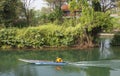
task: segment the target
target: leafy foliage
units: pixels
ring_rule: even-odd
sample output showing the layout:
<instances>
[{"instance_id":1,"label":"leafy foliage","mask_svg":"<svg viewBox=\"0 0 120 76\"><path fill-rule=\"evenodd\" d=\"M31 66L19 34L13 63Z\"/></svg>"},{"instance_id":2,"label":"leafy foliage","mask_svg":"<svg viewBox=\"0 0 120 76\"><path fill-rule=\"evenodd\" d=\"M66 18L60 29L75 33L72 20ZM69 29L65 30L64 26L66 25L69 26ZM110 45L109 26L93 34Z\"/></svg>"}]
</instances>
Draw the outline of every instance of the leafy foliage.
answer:
<instances>
[{"instance_id":1,"label":"leafy foliage","mask_svg":"<svg viewBox=\"0 0 120 76\"><path fill-rule=\"evenodd\" d=\"M3 21L0 21L0 24L2 24L6 26L7 27L14 26L14 22L15 24L16 22L18 19L18 18L20 15L21 8L19 7L21 7L21 3L20 0L3 0L1 4L0 13L1 11L0 16L1 14L1 20Z\"/></svg>"},{"instance_id":2,"label":"leafy foliage","mask_svg":"<svg viewBox=\"0 0 120 76\"><path fill-rule=\"evenodd\" d=\"M69 46L77 44L81 44L85 45L93 43L97 37L97 35L99 32L106 31L110 31L113 27L114 22L115 24L115 19L111 17L109 11L105 12L101 12L100 13L99 8L94 8L89 5L87 1L88 0L78 0L78 2L75 0L70 1L69 5L69 9L73 12L76 10L82 10L81 15L79 18L63 19L62 16L62 11L60 10L60 6L56 6L52 12L43 14L40 13L40 16L36 15L38 16L35 15L36 11L32 10L27 10L30 12L27 12L29 15L27 19L25 18L24 20L25 15L25 10L22 9L22 12L18 12L21 10L15 11L14 10L19 7L17 7L17 0L14 6L12 7L9 5L11 2L11 0L3 2L4 6L0 8L1 9L0 12L2 12L2 16L0 13L0 17L2 17L0 20L0 22L6 25L7 26L11 25L13 26L14 24L19 26L24 27L27 23L30 23L30 25L34 26L39 24L43 24L41 26L31 27L29 25L29 24L26 26L29 26L21 29L15 28L1 28L0 31L0 45L2 48L6 48L6 46L17 48L29 47L30 48L40 48L44 46L56 46L54 47L63 46ZM95 1L94 7L98 4ZM21 2L18 2L18 4L22 5ZM10 13L10 16L7 16L8 13ZM46 24L48 23L53 23L51 24ZM98 2L98 0L93 0L96 1ZM20 16L21 18L21 19L19 18ZM8 8L9 7L10 7L12 8ZM24 11L24 14L21 13L23 13ZM14 22L15 20L15 24ZM4 9L5 8L7 9ZM15 15L12 15L13 14ZM29 22L26 22L27 21Z\"/></svg>"},{"instance_id":3,"label":"leafy foliage","mask_svg":"<svg viewBox=\"0 0 120 76\"><path fill-rule=\"evenodd\" d=\"M16 48L16 47L19 48L27 47L31 48L29 47L34 48L40 48L44 46L67 46L75 44L76 36L79 37L80 37L81 32L80 32L79 28L80 28L79 26L75 27L65 27L56 25L48 24L49 25L44 25L36 27L32 27L20 29L14 28L1 29L0 32L0 44L1 48L3 46L10 46Z\"/></svg>"},{"instance_id":4,"label":"leafy foliage","mask_svg":"<svg viewBox=\"0 0 120 76\"><path fill-rule=\"evenodd\" d=\"M105 31L111 31L109 30L113 29L113 25L115 22L114 23L114 18L110 17L110 13L108 12L103 13L105 12L97 12L93 10L95 9L88 7L84 7L82 10L82 16L80 18L80 22L82 26L82 27L84 30L83 29L85 35L86 33L86 37L90 38L89 39L89 41L91 41L91 37L92 37L92 41L96 41L95 40L97 37L98 33Z\"/></svg>"}]
</instances>

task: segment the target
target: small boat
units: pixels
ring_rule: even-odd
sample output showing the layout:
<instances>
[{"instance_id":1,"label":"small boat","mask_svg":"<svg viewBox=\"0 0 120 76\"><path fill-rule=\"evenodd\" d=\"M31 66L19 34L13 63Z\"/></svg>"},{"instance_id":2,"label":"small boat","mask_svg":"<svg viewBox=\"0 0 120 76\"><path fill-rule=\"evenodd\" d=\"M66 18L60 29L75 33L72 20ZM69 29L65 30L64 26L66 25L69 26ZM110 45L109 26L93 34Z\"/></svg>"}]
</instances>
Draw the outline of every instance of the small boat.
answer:
<instances>
[{"instance_id":1,"label":"small boat","mask_svg":"<svg viewBox=\"0 0 120 76\"><path fill-rule=\"evenodd\" d=\"M49 65L62 66L67 64L69 63L64 62L60 62L60 63L52 61L40 60L34 60L22 59L18 59L18 60L29 63L39 65Z\"/></svg>"}]
</instances>

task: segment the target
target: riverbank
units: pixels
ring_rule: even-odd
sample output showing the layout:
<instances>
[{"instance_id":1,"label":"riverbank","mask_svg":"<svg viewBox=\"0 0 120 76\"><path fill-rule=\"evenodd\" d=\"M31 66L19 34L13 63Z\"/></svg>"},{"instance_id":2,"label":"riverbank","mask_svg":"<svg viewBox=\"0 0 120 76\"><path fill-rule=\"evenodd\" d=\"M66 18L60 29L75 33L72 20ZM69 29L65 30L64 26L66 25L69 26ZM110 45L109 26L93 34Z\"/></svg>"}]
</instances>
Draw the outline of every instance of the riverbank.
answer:
<instances>
[{"instance_id":1,"label":"riverbank","mask_svg":"<svg viewBox=\"0 0 120 76\"><path fill-rule=\"evenodd\" d=\"M115 35L115 33L100 33L98 34L100 38L113 38Z\"/></svg>"},{"instance_id":2,"label":"riverbank","mask_svg":"<svg viewBox=\"0 0 120 76\"><path fill-rule=\"evenodd\" d=\"M93 47L93 45L92 44L88 44L83 32L84 32L79 25L74 27L74 26L67 27L55 25L53 24L49 24L45 25L33 27L21 28L4 28L0 29L0 48L5 49L12 49L10 48L17 49L25 49L23 48L27 49L30 48L34 49L49 48L67 48L65 47L83 48Z\"/></svg>"},{"instance_id":3,"label":"riverbank","mask_svg":"<svg viewBox=\"0 0 120 76\"><path fill-rule=\"evenodd\" d=\"M100 38L107 38L111 39L111 43L109 43L113 46L120 46L120 34L118 30L117 32L113 33L99 33Z\"/></svg>"},{"instance_id":4,"label":"riverbank","mask_svg":"<svg viewBox=\"0 0 120 76\"><path fill-rule=\"evenodd\" d=\"M82 49L88 49L92 48L97 47L100 45L98 44L94 44L96 45L90 44L84 44L80 43L82 44L73 45L65 46L67 45L57 46L59 45L54 46L50 46L44 45L38 47L28 46L23 46L19 47L21 46L17 47L16 46L16 45L13 46L9 45L5 45L4 43L3 47L2 45L0 49L7 50L7 49L10 50L66 50L71 49L75 50ZM114 38L115 34L116 33L99 33L99 37L102 38L112 38L110 39ZM24 45L24 44L23 43L23 45Z\"/></svg>"},{"instance_id":5,"label":"riverbank","mask_svg":"<svg viewBox=\"0 0 120 76\"><path fill-rule=\"evenodd\" d=\"M81 29L81 25L80 27L79 25L74 27L75 26L66 27L50 24L46 25L38 26L34 27L20 28L4 28L0 29L0 48L3 49L47 49L45 48L49 49L54 48L52 49L61 48L59 49L64 48L62 49L66 48L81 49L92 48L100 45L92 43L92 38L91 41L88 40L84 33L84 30ZM110 35L112 38L115 34L111 33L113 34L107 33L101 33L98 35L103 36L110 38ZM99 36L98 37L99 39Z\"/></svg>"},{"instance_id":6,"label":"riverbank","mask_svg":"<svg viewBox=\"0 0 120 76\"><path fill-rule=\"evenodd\" d=\"M1 50L8 51L8 50L11 51L16 51L19 50L17 51L21 50L32 51L36 50L41 51L45 50L43 51L52 51L59 50L57 51L61 50L59 51L66 50L80 50L91 49L97 47L98 47L98 45L94 46L90 46L84 45L85 46L81 45L75 45L71 46L46 46L38 48L27 47L19 48L11 47L7 46L4 48L0 48Z\"/></svg>"}]
</instances>

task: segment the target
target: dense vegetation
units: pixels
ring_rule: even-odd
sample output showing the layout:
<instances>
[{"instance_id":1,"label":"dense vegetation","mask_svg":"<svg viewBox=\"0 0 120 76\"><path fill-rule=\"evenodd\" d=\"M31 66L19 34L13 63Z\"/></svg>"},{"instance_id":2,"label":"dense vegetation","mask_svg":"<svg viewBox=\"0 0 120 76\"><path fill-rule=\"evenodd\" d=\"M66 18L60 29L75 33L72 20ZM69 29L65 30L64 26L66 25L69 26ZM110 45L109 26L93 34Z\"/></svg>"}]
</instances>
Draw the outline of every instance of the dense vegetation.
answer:
<instances>
[{"instance_id":1,"label":"dense vegetation","mask_svg":"<svg viewBox=\"0 0 120 76\"><path fill-rule=\"evenodd\" d=\"M42 46L58 46L67 45L65 46L70 45L76 43L74 42L77 35L81 36L80 35L81 32L77 30L81 29L80 28L79 26L75 27L67 27L59 26L51 24L46 24L48 25L44 25L36 27L31 27L19 29L17 28L13 28L1 29L0 32L0 38L1 42L0 40L1 46L3 48L7 48L14 47L21 48L25 47L40 48Z\"/></svg>"},{"instance_id":2,"label":"dense vegetation","mask_svg":"<svg viewBox=\"0 0 120 76\"><path fill-rule=\"evenodd\" d=\"M111 13L110 10L108 10L101 8L100 1L98 0L93 0L92 3L93 3L92 7L88 4L87 0L80 0L77 2L74 0L68 2L69 4L69 8L72 14L73 12L74 14L74 10L78 9L82 11L81 13L80 11L81 16L78 18L74 17L76 16L69 18L71 19L63 18L63 13L61 9L60 8L60 2L55 2L55 4L51 3L55 1L53 0L51 1L49 0L45 0L47 1L54 6L53 11L47 9L43 11L34 11L33 9L29 9L30 3L31 0L29 2L29 4L24 3L28 0L23 0L23 2L20 1L22 0L3 0L1 1L0 2L0 47L3 48L39 48L48 46L53 47L61 47L72 46L76 45L80 47L84 47L82 46L88 47L92 47L97 43L98 33L105 31L109 32L115 28L119 28L117 19L110 16ZM12 2L12 6L11 4ZM49 10L49 14L48 12Z\"/></svg>"}]
</instances>

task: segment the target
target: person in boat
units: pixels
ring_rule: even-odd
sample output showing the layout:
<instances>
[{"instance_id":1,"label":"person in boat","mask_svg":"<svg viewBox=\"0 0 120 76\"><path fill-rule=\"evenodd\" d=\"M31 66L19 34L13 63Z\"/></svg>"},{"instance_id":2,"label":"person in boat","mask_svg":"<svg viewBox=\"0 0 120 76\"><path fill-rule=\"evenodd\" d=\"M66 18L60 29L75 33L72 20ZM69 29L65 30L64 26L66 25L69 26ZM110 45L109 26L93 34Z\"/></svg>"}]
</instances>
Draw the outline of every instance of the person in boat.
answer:
<instances>
[{"instance_id":1,"label":"person in boat","mask_svg":"<svg viewBox=\"0 0 120 76\"><path fill-rule=\"evenodd\" d=\"M58 57L56 57L56 62L58 63L63 62L62 58Z\"/></svg>"}]
</instances>

